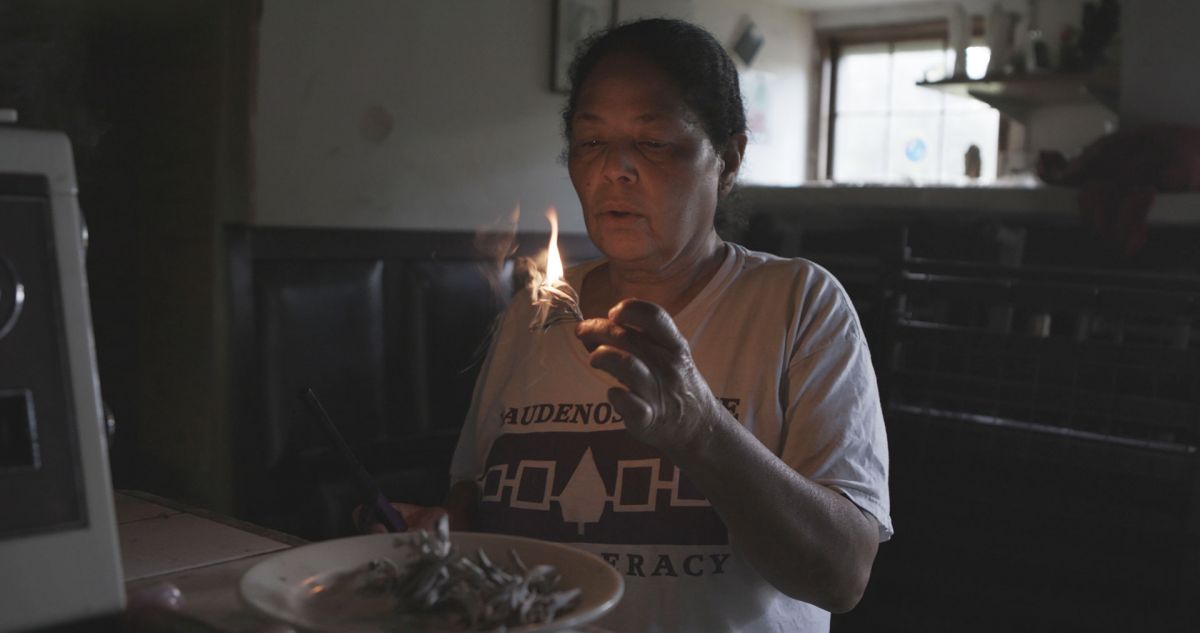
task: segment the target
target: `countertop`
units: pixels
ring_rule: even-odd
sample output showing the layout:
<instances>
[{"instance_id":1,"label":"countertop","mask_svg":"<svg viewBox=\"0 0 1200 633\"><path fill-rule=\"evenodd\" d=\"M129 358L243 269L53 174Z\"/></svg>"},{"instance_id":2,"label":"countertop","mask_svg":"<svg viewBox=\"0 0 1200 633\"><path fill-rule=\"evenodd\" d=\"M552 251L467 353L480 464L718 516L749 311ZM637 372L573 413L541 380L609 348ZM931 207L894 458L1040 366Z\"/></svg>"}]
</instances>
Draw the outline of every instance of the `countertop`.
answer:
<instances>
[{"instance_id":1,"label":"countertop","mask_svg":"<svg viewBox=\"0 0 1200 633\"><path fill-rule=\"evenodd\" d=\"M246 569L275 553L306 542L297 538L182 505L144 493L118 490L114 495L122 560L127 592L133 610L137 602L171 587L177 588L182 595L180 613L216 630L229 633L259 631L270 627L271 623L251 612L242 605L237 593L237 583Z\"/></svg>"},{"instance_id":2,"label":"countertop","mask_svg":"<svg viewBox=\"0 0 1200 633\"><path fill-rule=\"evenodd\" d=\"M122 559L129 602L125 615L114 622L104 621L75 629L66 629L65 633L118 630L136 633L294 633L293 629L257 615L244 605L238 594L238 583L247 569L281 551L307 542L295 537L140 492L118 490L114 494ZM174 611L161 609L163 594L176 591L180 598ZM586 625L563 633L612 633L595 625Z\"/></svg>"},{"instance_id":3,"label":"countertop","mask_svg":"<svg viewBox=\"0 0 1200 633\"><path fill-rule=\"evenodd\" d=\"M1052 218L1072 219L1078 216L1078 189L1054 186L1033 186L1029 184L950 186L903 186L891 185L814 183L795 187L769 187L749 186L742 188L744 200L756 209L778 209L791 208L819 214L823 211L834 211L844 216L846 210L858 210L868 215L874 212L887 213L902 210L919 214L942 215L946 212L1000 214L1031 214ZM1200 225L1200 193L1159 193L1149 215L1149 223L1159 225Z\"/></svg>"}]
</instances>

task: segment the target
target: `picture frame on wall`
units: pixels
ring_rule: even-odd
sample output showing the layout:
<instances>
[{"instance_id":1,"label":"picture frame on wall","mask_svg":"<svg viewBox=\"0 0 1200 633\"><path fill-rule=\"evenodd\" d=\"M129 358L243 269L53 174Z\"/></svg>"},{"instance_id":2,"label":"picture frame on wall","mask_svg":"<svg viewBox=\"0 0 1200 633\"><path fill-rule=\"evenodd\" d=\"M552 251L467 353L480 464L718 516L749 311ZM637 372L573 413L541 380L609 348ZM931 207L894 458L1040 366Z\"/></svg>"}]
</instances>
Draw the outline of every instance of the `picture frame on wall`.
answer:
<instances>
[{"instance_id":1,"label":"picture frame on wall","mask_svg":"<svg viewBox=\"0 0 1200 633\"><path fill-rule=\"evenodd\" d=\"M568 70L577 46L589 36L596 32L610 27L614 22L617 8L615 0L555 0L554 9L552 68L551 87L554 92L567 94L570 89Z\"/></svg>"}]
</instances>

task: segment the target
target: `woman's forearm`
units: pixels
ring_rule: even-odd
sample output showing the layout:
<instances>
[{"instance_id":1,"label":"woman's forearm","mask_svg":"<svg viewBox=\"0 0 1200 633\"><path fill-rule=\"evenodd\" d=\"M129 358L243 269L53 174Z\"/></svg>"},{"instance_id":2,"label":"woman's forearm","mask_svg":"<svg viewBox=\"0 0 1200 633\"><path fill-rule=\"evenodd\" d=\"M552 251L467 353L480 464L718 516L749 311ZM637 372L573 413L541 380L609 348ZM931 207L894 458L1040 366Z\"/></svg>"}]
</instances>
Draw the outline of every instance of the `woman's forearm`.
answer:
<instances>
[{"instance_id":1,"label":"woman's forearm","mask_svg":"<svg viewBox=\"0 0 1200 633\"><path fill-rule=\"evenodd\" d=\"M671 456L689 479L705 494L727 526L732 542L751 565L781 592L833 612L848 611L861 599L878 546L878 530L872 519L845 497L796 473L735 420L726 415L708 426L692 445Z\"/></svg>"}]
</instances>

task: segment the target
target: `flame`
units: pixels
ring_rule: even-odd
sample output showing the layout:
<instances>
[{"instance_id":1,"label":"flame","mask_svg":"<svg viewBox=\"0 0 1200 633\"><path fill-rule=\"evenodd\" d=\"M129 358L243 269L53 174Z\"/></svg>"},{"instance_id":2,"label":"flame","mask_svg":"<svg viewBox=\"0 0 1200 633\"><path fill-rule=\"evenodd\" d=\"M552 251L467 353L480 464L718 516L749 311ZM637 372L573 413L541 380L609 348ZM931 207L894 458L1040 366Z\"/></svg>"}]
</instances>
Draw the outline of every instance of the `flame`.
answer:
<instances>
[{"instance_id":1,"label":"flame","mask_svg":"<svg viewBox=\"0 0 1200 633\"><path fill-rule=\"evenodd\" d=\"M550 285L562 279L564 275L564 270L562 260L557 246L558 232L557 214L554 207L549 207L546 212L546 216L551 225L551 234L547 254L546 273L543 281L543 285Z\"/></svg>"},{"instance_id":2,"label":"flame","mask_svg":"<svg viewBox=\"0 0 1200 633\"><path fill-rule=\"evenodd\" d=\"M558 226L556 210L552 207L545 214L551 225L551 234L546 256L545 275L541 275L536 267L531 270L531 298L536 310L530 325L531 330L545 331L554 324L565 322L578 322L584 320L579 307L579 298L576 292L564 279L564 268L558 248Z\"/></svg>"}]
</instances>

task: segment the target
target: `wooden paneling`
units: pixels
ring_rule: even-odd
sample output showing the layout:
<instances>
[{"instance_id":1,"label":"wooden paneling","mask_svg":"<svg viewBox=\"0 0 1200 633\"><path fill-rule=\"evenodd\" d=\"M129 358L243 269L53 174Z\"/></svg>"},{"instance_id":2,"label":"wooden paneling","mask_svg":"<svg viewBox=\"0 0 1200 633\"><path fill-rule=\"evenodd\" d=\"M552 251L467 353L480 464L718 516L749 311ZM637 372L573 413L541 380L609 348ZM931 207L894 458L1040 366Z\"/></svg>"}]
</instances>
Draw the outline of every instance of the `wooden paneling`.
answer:
<instances>
[{"instance_id":1,"label":"wooden paneling","mask_svg":"<svg viewBox=\"0 0 1200 633\"><path fill-rule=\"evenodd\" d=\"M384 338L383 263L377 260L324 262L317 260L272 260L258 264L255 276L256 335L261 362L263 387L260 423L263 430L263 459L268 467L276 467L285 454L304 454L327 447L329 443L298 395L309 386L319 395L348 442L363 443L380 437L388 422L385 407L385 349L380 343Z\"/></svg>"},{"instance_id":2,"label":"wooden paneling","mask_svg":"<svg viewBox=\"0 0 1200 633\"><path fill-rule=\"evenodd\" d=\"M393 499L428 504L439 503L447 488L449 462L494 321L519 283L512 259L498 260L477 248L472 234L436 232L228 227L225 238L230 255L231 361L236 373L231 388L238 517L313 540L352 533L349 510L362 501L349 482L348 473L298 397L301 387L312 385L351 446ZM589 241L576 235L559 238L565 259L576 262L596 255ZM548 235L524 236L517 246L518 255L535 255L548 242Z\"/></svg>"},{"instance_id":3,"label":"wooden paneling","mask_svg":"<svg viewBox=\"0 0 1200 633\"><path fill-rule=\"evenodd\" d=\"M865 228L808 230L801 216L774 215L750 219L750 242L823 263L843 281L864 323L883 394L890 449L894 540L881 546L867 594L854 612L834 617L832 631L1192 631L1200 625L1194 598L1200 590L1198 531L1200 520L1200 342L1195 333L1200 302L1200 231L1152 229L1146 250L1132 257L1117 256L1078 227L1060 223L990 219L936 223L897 219Z\"/></svg>"}]
</instances>

